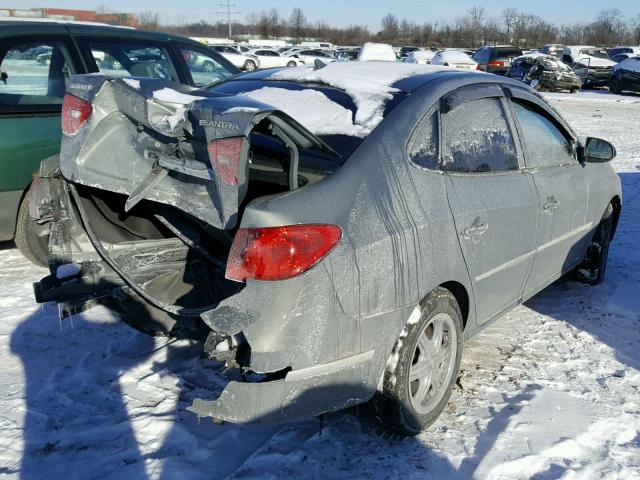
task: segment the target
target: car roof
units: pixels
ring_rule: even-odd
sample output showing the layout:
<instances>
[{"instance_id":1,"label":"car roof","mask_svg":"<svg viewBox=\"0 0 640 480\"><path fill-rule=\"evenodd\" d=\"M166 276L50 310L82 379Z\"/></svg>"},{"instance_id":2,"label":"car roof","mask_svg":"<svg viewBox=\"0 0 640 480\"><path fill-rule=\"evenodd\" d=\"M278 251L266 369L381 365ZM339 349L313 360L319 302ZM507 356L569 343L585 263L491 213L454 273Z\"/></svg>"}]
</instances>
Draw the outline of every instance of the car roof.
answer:
<instances>
[{"instance_id":1,"label":"car roof","mask_svg":"<svg viewBox=\"0 0 640 480\"><path fill-rule=\"evenodd\" d=\"M0 38L5 37L19 35L56 34L65 34L107 36L116 36L121 38L142 39L162 41L179 41L183 43L205 47L207 46L190 38L159 32L145 31L127 27L88 22L67 21L50 19L16 20L6 21L2 19L2 28L0 32Z\"/></svg>"},{"instance_id":2,"label":"car roof","mask_svg":"<svg viewBox=\"0 0 640 480\"><path fill-rule=\"evenodd\" d=\"M477 76L480 82L487 81L495 83L496 79L500 82L520 86L522 83L505 77L497 77L493 75L475 71L470 72L433 65L423 65L418 67L425 72L407 76L396 81L392 86L398 89L399 93L411 94L431 81L446 76ZM275 73L279 71L292 71L292 67L278 67L279 68L262 69L244 73L225 80L223 82L257 81L275 82L280 80L268 79ZM404 63L382 62L335 62L330 64L332 69L347 69L359 63L366 63L368 73L377 68L382 72L391 69L400 69L409 64ZM311 87L326 84L305 82L287 79L286 83L297 83ZM354 81L371 81L369 76L359 78L357 74L350 73L350 78ZM293 67L300 69L309 68L308 67Z\"/></svg>"}]
</instances>

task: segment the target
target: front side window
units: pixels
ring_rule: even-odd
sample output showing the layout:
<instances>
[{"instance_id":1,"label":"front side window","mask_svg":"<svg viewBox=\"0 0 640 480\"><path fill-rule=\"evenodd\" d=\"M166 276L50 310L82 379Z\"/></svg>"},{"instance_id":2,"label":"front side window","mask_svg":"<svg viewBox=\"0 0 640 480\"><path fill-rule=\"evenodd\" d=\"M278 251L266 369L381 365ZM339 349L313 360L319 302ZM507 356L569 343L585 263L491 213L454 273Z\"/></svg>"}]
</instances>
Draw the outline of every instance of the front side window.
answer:
<instances>
[{"instance_id":1,"label":"front side window","mask_svg":"<svg viewBox=\"0 0 640 480\"><path fill-rule=\"evenodd\" d=\"M458 106L444 115L443 119L445 138L443 149L442 169L455 172L496 172L516 170L519 168L517 152L510 127L500 99L495 97L477 99L462 103Z\"/></svg>"},{"instance_id":2,"label":"front side window","mask_svg":"<svg viewBox=\"0 0 640 480\"><path fill-rule=\"evenodd\" d=\"M434 169L439 168L439 143L438 120L437 111L427 115L422 119L413 133L409 142L408 151L410 160L417 165L425 168Z\"/></svg>"},{"instance_id":3,"label":"front side window","mask_svg":"<svg viewBox=\"0 0 640 480\"><path fill-rule=\"evenodd\" d=\"M202 50L184 46L180 48L183 57L191 74L195 85L198 86L204 86L228 77L234 74L216 58L212 55Z\"/></svg>"},{"instance_id":4,"label":"front side window","mask_svg":"<svg viewBox=\"0 0 640 480\"><path fill-rule=\"evenodd\" d=\"M173 81L179 81L178 75L167 51L163 47L135 42L90 42L89 47L100 73L115 76L129 76L166 79Z\"/></svg>"},{"instance_id":5,"label":"front side window","mask_svg":"<svg viewBox=\"0 0 640 480\"><path fill-rule=\"evenodd\" d=\"M10 48L3 57L0 66L3 79L0 83L0 103L7 105L27 105L48 104L52 105L61 104L66 88L67 79L74 72L68 51L64 44L60 42L31 42L16 45Z\"/></svg>"},{"instance_id":6,"label":"front side window","mask_svg":"<svg viewBox=\"0 0 640 480\"><path fill-rule=\"evenodd\" d=\"M576 163L573 153L573 146L571 142L554 124L551 120L537 112L530 106L523 103L513 101L513 108L514 114L520 125L526 164L531 167L540 167L572 163Z\"/></svg>"}]
</instances>

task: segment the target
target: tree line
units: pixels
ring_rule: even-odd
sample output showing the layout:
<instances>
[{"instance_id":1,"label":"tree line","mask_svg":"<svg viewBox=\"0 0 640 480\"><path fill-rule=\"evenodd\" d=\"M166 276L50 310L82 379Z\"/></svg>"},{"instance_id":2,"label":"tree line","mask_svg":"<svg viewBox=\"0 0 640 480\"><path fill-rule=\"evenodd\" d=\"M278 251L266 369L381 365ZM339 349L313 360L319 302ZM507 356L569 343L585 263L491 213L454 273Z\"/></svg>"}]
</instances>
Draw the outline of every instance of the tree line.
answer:
<instances>
[{"instance_id":1,"label":"tree line","mask_svg":"<svg viewBox=\"0 0 640 480\"><path fill-rule=\"evenodd\" d=\"M397 46L401 45L463 47L478 47L483 45L508 43L524 47L538 47L545 44L558 43L569 45L587 44L607 47L617 45L640 45L640 13L631 18L625 18L620 10L613 8L602 10L592 22L556 25L536 15L520 11L512 7L504 9L498 17L490 16L484 7L474 5L464 16L445 22L418 22L401 19L390 13L382 18L379 31L372 31L365 25L355 24L341 28L333 27L323 20L310 22L300 8L294 8L289 17L285 16L276 8L251 13L247 15L245 21L233 23L233 35L257 35L266 39L289 37L299 40L308 39L328 41L338 45L360 45L367 41L380 41ZM157 30L188 36L228 37L227 24L221 21L210 23L205 20L177 25L160 25L158 13L147 11L139 15L139 28Z\"/></svg>"}]
</instances>

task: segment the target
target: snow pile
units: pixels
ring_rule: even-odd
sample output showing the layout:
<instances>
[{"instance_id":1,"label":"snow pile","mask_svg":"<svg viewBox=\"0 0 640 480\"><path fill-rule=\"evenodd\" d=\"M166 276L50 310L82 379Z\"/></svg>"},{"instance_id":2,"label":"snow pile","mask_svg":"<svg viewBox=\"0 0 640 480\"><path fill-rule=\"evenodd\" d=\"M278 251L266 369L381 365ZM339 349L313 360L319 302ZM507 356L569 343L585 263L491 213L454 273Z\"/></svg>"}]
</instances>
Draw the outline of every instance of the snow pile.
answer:
<instances>
[{"instance_id":1,"label":"snow pile","mask_svg":"<svg viewBox=\"0 0 640 480\"><path fill-rule=\"evenodd\" d=\"M363 137L368 133L362 126L353 124L351 111L334 102L321 92L313 89L299 90L292 90L280 88L266 87L245 93L243 95L272 106L286 113L299 122L313 133L319 135L339 134Z\"/></svg>"},{"instance_id":2,"label":"snow pile","mask_svg":"<svg viewBox=\"0 0 640 480\"><path fill-rule=\"evenodd\" d=\"M122 78L123 82L128 85L132 88L136 90L140 90L140 81L136 79L130 78Z\"/></svg>"},{"instance_id":3,"label":"snow pile","mask_svg":"<svg viewBox=\"0 0 640 480\"><path fill-rule=\"evenodd\" d=\"M316 70L308 66L294 67L274 73L268 78L274 80L284 80L308 83L321 83L344 90L353 100L357 108L354 123L362 128L364 135L368 134L382 121L385 103L392 98L392 94L399 91L391 85L403 79L414 76L449 70L445 67L398 63L371 62L334 62Z\"/></svg>"},{"instance_id":4,"label":"snow pile","mask_svg":"<svg viewBox=\"0 0 640 480\"><path fill-rule=\"evenodd\" d=\"M166 87L159 90L153 92L153 97L157 100L173 103L186 105L191 103L194 101L206 98L207 97L197 96L182 93L170 88Z\"/></svg>"}]
</instances>

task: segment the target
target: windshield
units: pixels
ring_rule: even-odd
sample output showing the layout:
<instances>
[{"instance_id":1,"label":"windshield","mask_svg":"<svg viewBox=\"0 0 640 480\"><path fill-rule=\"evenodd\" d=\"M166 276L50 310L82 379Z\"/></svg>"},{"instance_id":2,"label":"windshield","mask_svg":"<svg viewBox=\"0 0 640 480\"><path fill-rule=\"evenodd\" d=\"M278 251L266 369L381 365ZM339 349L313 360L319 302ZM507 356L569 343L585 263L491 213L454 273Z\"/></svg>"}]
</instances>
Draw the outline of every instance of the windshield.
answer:
<instances>
[{"instance_id":1,"label":"windshield","mask_svg":"<svg viewBox=\"0 0 640 480\"><path fill-rule=\"evenodd\" d=\"M595 48L593 49L584 49L580 52L584 55L588 55L593 57L605 59L609 59L608 55L604 49Z\"/></svg>"}]
</instances>

